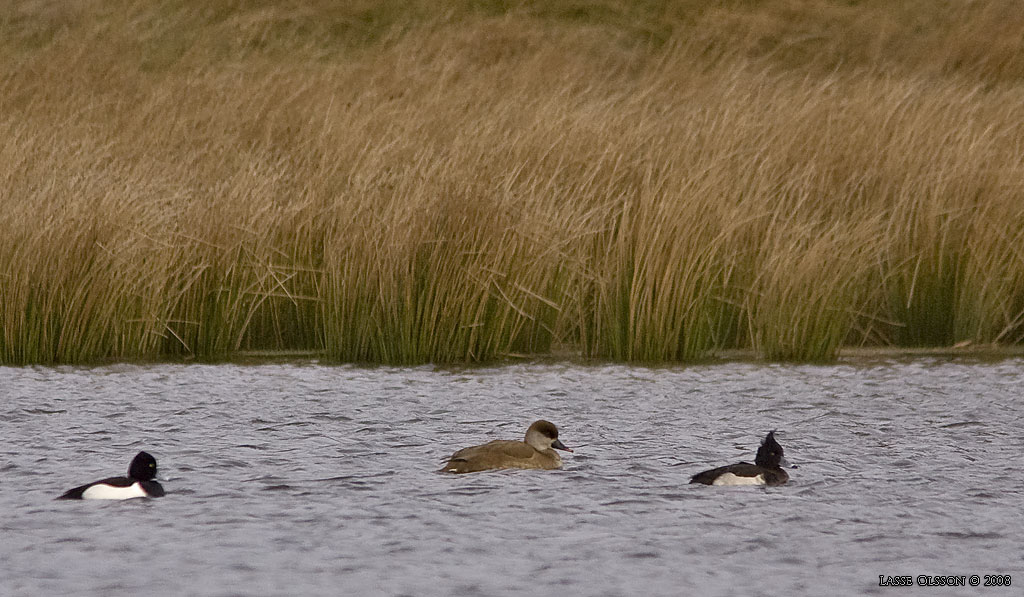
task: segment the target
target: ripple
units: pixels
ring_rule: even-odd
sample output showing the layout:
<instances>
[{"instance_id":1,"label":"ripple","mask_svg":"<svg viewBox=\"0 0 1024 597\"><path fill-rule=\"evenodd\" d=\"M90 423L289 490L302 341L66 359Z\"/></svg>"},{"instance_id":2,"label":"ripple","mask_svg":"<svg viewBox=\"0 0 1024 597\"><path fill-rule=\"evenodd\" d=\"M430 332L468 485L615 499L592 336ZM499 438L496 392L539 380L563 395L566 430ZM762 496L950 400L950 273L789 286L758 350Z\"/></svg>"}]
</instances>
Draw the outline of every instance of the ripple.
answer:
<instances>
[{"instance_id":1,"label":"ripple","mask_svg":"<svg viewBox=\"0 0 1024 597\"><path fill-rule=\"evenodd\" d=\"M533 364L480 368L363 368L306 362L257 366L156 364L69 368L0 368L0 387L5 393L0 505L5 513L0 594L96 594L117 585L123 593L143 590L123 570L145 570L151 591L168 594L260 594L319 595L333 593L515 595L525 586L542 593L612 595L635 593L641 577L645 594L762 594L867 593L873 576L886 571L986 570L1019 555L1021 483L1007 463L1019 459L1022 359L986 363L918 358L820 366L738 363L669 367ZM555 421L574 454L566 454L564 471L510 471L457 476L436 472L454 449L495 439L517 439L536 417ZM104 503L53 502L54 497L73 485L123 472L133 451L150 450L159 460L168 496L160 500ZM775 428L795 467L790 484L777 489L690 487L689 476L712 466L752 459L762 436Z\"/></svg>"}]
</instances>

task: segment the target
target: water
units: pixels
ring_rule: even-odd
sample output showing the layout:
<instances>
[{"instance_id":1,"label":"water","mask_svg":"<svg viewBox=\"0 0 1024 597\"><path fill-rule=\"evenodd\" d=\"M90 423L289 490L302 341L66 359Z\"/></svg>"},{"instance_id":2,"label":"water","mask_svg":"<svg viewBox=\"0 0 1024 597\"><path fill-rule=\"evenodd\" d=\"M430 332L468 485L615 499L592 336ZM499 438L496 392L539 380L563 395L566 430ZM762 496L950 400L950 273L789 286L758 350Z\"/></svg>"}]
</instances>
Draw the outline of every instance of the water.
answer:
<instances>
[{"instance_id":1,"label":"water","mask_svg":"<svg viewBox=\"0 0 1024 597\"><path fill-rule=\"evenodd\" d=\"M1024 359L990 362L920 359L850 362L832 366L787 366L737 363L671 368L537 364L478 369L366 368L299 363L255 365L117 365L93 368L0 368L0 595L524 595L626 595L1019 594L1019 588L879 588L879 575L1011 574L1014 586L1024 585L1022 431ZM435 472L454 449L498 438L518 439L536 417L558 423L563 441L574 449L561 471L509 471L457 476ZM686 484L691 474L753 456L760 439L773 428L793 464L790 484L777 488L719 488ZM119 502L52 501L70 487L124 471L140 448L156 455L168 495L163 499Z\"/></svg>"}]
</instances>

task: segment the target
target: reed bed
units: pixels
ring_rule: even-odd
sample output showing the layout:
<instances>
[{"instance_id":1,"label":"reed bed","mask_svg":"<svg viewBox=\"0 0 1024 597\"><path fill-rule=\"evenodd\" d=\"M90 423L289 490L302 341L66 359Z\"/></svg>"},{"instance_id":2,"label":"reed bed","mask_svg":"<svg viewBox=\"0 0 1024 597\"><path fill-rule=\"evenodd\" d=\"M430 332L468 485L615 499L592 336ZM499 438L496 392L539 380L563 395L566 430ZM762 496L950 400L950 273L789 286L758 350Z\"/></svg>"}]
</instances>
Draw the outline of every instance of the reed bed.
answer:
<instances>
[{"instance_id":1,"label":"reed bed","mask_svg":"<svg viewBox=\"0 0 1024 597\"><path fill-rule=\"evenodd\" d=\"M947 346L957 343L1024 343L1024 15L1011 0L928 2L733 1L397 2L80 2L59 8L44 2L7 2L0 24L0 355L1 363L43 363L167 357L221 358L243 350L310 350L341 361L392 363L469 362L570 351L590 357L646 362L697 360L724 348L749 348L768 359L828 360L845 346Z\"/></svg>"}]
</instances>

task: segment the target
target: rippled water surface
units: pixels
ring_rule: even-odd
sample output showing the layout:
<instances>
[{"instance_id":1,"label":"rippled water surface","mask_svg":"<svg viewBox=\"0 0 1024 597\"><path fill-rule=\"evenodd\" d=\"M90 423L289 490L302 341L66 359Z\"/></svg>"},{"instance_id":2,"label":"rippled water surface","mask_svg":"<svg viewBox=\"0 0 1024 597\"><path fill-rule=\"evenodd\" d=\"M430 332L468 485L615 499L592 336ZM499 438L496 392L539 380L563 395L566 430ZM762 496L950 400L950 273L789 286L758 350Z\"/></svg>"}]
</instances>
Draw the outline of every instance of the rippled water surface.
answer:
<instances>
[{"instance_id":1,"label":"rippled water surface","mask_svg":"<svg viewBox=\"0 0 1024 597\"><path fill-rule=\"evenodd\" d=\"M922 360L846 362L835 366L788 366L736 363L670 368L536 364L479 369L365 368L308 363L249 365L117 365L92 368L0 368L0 595L635 595L1018 594L1024 583L1024 487L1021 470L1024 359L993 361ZM517 439L537 417L559 424L562 441L575 449L561 471L514 471L453 475L435 472L454 449L498 438ZM753 458L759 440L773 428L793 465L790 484L776 488L688 486L689 476L706 468ZM163 499L114 502L52 500L67 488L124 471L140 448L157 456L168 495ZM879 588L879 575L997 574L1012 574L1013 588Z\"/></svg>"}]
</instances>

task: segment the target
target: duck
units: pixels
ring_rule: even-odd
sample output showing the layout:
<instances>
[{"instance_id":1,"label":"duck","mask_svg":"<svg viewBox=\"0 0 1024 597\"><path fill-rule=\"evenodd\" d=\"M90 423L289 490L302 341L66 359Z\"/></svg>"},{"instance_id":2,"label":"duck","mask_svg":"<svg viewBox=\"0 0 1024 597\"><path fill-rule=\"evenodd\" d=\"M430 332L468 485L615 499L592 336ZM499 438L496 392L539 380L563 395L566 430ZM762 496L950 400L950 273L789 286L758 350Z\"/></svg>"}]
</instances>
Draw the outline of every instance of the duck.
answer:
<instances>
[{"instance_id":1,"label":"duck","mask_svg":"<svg viewBox=\"0 0 1024 597\"><path fill-rule=\"evenodd\" d=\"M545 420L537 420L530 425L526 432L524 441L506 440L496 440L480 445L465 448L454 452L440 472L465 473L504 469L540 469L549 470L562 468L562 459L555 450L574 452L558 439L558 428L552 423Z\"/></svg>"},{"instance_id":2,"label":"duck","mask_svg":"<svg viewBox=\"0 0 1024 597\"><path fill-rule=\"evenodd\" d=\"M93 499L120 500L143 497L163 497L165 492L162 486L155 479L157 472L157 464L155 458L150 454L141 450L132 460L126 477L112 477L77 487L69 490L56 499L62 500L71 499Z\"/></svg>"},{"instance_id":3,"label":"duck","mask_svg":"<svg viewBox=\"0 0 1024 597\"><path fill-rule=\"evenodd\" d=\"M754 464L743 462L716 468L698 473L691 478L690 483L724 486L749 485L760 485L775 486L785 484L789 478L788 474L781 466L784 462L784 450L774 437L775 430L766 435L757 452Z\"/></svg>"}]
</instances>

